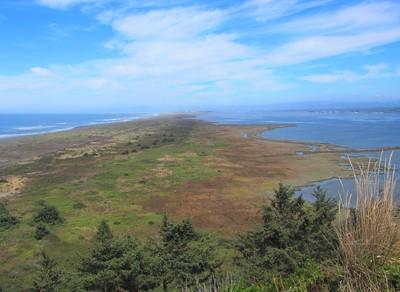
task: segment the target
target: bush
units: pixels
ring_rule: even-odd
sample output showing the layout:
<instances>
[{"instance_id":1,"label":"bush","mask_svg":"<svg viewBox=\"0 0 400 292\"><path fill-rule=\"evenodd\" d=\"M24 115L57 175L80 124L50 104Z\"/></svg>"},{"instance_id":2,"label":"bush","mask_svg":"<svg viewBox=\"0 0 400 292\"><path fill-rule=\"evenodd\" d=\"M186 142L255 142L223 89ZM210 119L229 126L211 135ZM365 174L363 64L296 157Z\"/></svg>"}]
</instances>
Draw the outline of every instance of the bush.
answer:
<instances>
[{"instance_id":1,"label":"bush","mask_svg":"<svg viewBox=\"0 0 400 292\"><path fill-rule=\"evenodd\" d=\"M50 232L47 228L43 223L39 223L36 227L34 237L36 240L40 240L42 239L49 234L50 234Z\"/></svg>"},{"instance_id":2,"label":"bush","mask_svg":"<svg viewBox=\"0 0 400 292\"><path fill-rule=\"evenodd\" d=\"M78 203L74 203L73 208L76 209L81 209L86 208L86 205L85 204L81 202L76 202Z\"/></svg>"},{"instance_id":3,"label":"bush","mask_svg":"<svg viewBox=\"0 0 400 292\"><path fill-rule=\"evenodd\" d=\"M396 291L400 291L400 263L397 263L393 264L389 264L385 266L385 274L388 281L388 286L395 290Z\"/></svg>"},{"instance_id":4,"label":"bush","mask_svg":"<svg viewBox=\"0 0 400 292\"><path fill-rule=\"evenodd\" d=\"M11 215L8 210L5 204L4 203L0 203L0 229L7 229L17 224L18 222L17 218Z\"/></svg>"},{"instance_id":5,"label":"bush","mask_svg":"<svg viewBox=\"0 0 400 292\"><path fill-rule=\"evenodd\" d=\"M38 222L53 224L62 223L64 219L60 216L59 212L56 207L45 204L43 204L43 207L34 218L34 222L40 223Z\"/></svg>"}]
</instances>

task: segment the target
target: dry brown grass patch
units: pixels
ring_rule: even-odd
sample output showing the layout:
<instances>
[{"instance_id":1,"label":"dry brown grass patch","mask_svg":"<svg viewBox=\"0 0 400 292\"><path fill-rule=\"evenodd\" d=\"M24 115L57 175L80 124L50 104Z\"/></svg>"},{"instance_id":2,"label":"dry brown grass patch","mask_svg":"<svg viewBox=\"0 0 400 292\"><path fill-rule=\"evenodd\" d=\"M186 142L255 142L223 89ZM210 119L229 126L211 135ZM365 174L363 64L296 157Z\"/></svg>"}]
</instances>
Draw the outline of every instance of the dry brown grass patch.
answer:
<instances>
[{"instance_id":1,"label":"dry brown grass patch","mask_svg":"<svg viewBox=\"0 0 400 292\"><path fill-rule=\"evenodd\" d=\"M395 171L391 166L390 161L381 161L375 162L370 162L366 165L353 166L356 195L356 203L355 208L351 208L351 194L347 194L342 201L342 207L339 212L341 221L337 229L342 264L344 271L344 279L341 287L343 291L384 291L389 289L383 267L393 259L398 257L396 246L399 244L398 221L395 216L396 209L395 194Z\"/></svg>"}]
</instances>

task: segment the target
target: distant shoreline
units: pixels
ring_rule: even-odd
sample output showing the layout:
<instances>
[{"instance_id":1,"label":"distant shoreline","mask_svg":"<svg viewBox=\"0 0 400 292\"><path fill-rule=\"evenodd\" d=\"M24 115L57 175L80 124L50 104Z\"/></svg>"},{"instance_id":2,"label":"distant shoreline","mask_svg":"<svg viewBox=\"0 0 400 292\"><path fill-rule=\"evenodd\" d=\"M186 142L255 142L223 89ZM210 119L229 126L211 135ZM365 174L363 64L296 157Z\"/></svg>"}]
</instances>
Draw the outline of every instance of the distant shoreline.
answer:
<instances>
[{"instance_id":1,"label":"distant shoreline","mask_svg":"<svg viewBox=\"0 0 400 292\"><path fill-rule=\"evenodd\" d=\"M27 137L38 136L51 134L70 131L82 128L102 126L116 124L121 123L125 123L147 118L157 117L163 115L162 113L140 113L136 114L138 116L127 117L124 115L136 115L134 113L130 114L121 114L125 117L105 119L102 121L97 121L95 120L83 122L80 124L69 126L56 128L60 123L53 125L38 125L15 127L15 129L24 130L31 130L38 129L34 132L20 133L0 134L0 143L5 140L22 138ZM93 114L65 114L67 116L89 116ZM61 124L68 125L68 122L64 122ZM58 117L58 113L53 115ZM63 116L64 114L60 114L59 116ZM104 114L105 117L109 114ZM93 116L97 116L94 113ZM111 117L114 114L110 114ZM38 131L41 129L43 129L42 131Z\"/></svg>"}]
</instances>

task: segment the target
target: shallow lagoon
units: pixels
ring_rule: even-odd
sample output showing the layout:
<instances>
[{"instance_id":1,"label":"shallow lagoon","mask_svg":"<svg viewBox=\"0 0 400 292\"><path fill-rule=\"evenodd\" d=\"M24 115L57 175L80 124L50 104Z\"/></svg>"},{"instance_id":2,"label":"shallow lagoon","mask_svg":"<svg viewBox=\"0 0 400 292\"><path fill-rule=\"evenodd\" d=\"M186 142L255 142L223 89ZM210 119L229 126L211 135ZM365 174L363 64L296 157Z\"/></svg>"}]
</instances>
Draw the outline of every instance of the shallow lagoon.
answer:
<instances>
[{"instance_id":1,"label":"shallow lagoon","mask_svg":"<svg viewBox=\"0 0 400 292\"><path fill-rule=\"evenodd\" d=\"M281 128L265 132L262 135L267 138L286 140L292 140L310 142L318 142L334 144L347 147L359 149L373 149L385 147L393 147L400 146L400 112L391 110L381 111L368 110L360 111L336 110L307 110L293 111L247 111L225 112L213 112L202 115L202 118L214 122L226 124L283 124L292 125L293 127Z\"/></svg>"},{"instance_id":2,"label":"shallow lagoon","mask_svg":"<svg viewBox=\"0 0 400 292\"><path fill-rule=\"evenodd\" d=\"M256 111L214 112L205 114L201 117L212 122L227 124L286 124L291 127L280 128L262 133L263 137L271 139L304 141L305 142L329 143L355 149L378 149L386 147L400 147L400 112L390 109L388 110L366 110L360 111L338 110L280 111ZM330 197L338 199L347 192L354 193L355 189L353 179L344 178L340 181L337 177L300 188L296 193L311 201L313 200L312 191L318 185L325 189ZM358 156L365 156L374 159L379 159L382 153L382 159L388 159L393 152L392 164L396 169L400 169L400 150L393 151L357 152L343 153L343 162L347 164L347 157ZM400 194L400 179L397 189Z\"/></svg>"}]
</instances>

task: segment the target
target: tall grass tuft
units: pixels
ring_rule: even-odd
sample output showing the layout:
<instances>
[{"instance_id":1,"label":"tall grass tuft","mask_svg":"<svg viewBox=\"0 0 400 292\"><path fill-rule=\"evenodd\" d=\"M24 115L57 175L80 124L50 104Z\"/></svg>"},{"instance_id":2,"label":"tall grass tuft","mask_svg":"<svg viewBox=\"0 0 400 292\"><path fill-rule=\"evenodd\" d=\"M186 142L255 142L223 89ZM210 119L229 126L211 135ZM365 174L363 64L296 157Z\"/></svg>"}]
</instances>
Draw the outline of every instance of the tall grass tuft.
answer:
<instances>
[{"instance_id":1,"label":"tall grass tuft","mask_svg":"<svg viewBox=\"0 0 400 292\"><path fill-rule=\"evenodd\" d=\"M347 194L342 198L339 210L339 222L336 229L339 241L340 256L341 264L344 270L344 278L341 285L341 291L390 291L383 267L399 255L397 249L399 242L398 229L399 227L395 212L397 211L395 196L395 170L391 166L390 159L386 160L381 159L375 163L370 160L367 164L352 165L356 192L355 205L351 206L352 194Z\"/></svg>"},{"instance_id":2,"label":"tall grass tuft","mask_svg":"<svg viewBox=\"0 0 400 292\"><path fill-rule=\"evenodd\" d=\"M241 283L234 279L230 273L225 276L220 275L218 276L214 275L208 279L208 281L201 283L197 280L194 286L183 287L181 291L184 292L230 292L251 291L244 288ZM255 290L251 290L252 292L256 292Z\"/></svg>"}]
</instances>

